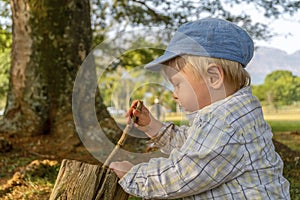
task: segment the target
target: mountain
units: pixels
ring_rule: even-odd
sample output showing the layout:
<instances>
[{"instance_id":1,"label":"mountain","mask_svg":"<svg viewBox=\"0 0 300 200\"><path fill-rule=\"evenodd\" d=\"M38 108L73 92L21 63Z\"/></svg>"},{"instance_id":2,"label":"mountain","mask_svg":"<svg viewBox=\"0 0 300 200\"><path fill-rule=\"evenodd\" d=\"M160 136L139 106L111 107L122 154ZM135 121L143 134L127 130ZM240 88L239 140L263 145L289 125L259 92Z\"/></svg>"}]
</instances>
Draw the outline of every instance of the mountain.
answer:
<instances>
[{"instance_id":1,"label":"mountain","mask_svg":"<svg viewBox=\"0 0 300 200\"><path fill-rule=\"evenodd\" d=\"M293 53L294 54L289 54L282 50L274 48L266 47L257 47L255 51L254 56L250 63L248 65L246 69L250 73L252 80L252 84L262 84L266 75L276 70L286 70L290 71L295 75L300 76L300 50Z\"/></svg>"}]
</instances>

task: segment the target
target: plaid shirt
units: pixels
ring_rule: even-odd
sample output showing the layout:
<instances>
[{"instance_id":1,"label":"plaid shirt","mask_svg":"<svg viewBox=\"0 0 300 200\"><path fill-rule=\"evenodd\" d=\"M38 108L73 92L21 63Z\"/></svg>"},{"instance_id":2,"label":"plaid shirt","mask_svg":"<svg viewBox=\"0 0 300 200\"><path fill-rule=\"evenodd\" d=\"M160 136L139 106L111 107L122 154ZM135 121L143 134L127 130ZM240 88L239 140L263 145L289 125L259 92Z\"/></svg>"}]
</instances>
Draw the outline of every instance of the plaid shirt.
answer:
<instances>
[{"instance_id":1,"label":"plaid shirt","mask_svg":"<svg viewBox=\"0 0 300 200\"><path fill-rule=\"evenodd\" d=\"M147 199L153 198L168 199L184 197L184 199L260 199L290 199L289 190L289 183L282 175L283 163L281 159L274 149L271 129L264 119L260 103L252 94L250 86L240 90L233 95L199 110L193 122L190 127L178 127L167 123L162 129L155 140L156 144L160 146L163 152L170 152L169 158L152 158L149 162L139 164L133 167L119 182L127 193Z\"/></svg>"}]
</instances>

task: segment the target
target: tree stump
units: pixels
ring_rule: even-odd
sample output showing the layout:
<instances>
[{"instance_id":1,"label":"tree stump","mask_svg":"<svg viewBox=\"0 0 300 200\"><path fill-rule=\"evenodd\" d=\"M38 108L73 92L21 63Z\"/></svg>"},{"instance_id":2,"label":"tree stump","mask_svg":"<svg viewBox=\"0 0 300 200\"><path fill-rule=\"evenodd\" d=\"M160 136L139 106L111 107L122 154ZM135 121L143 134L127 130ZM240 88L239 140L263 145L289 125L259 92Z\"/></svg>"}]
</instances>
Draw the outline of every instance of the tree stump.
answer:
<instances>
[{"instance_id":1,"label":"tree stump","mask_svg":"<svg viewBox=\"0 0 300 200\"><path fill-rule=\"evenodd\" d=\"M63 160L51 195L50 200L110 200L127 200L129 196L121 187L118 183L118 177L112 171L104 169L98 165L93 165L73 160L67 160Z\"/></svg>"}]
</instances>

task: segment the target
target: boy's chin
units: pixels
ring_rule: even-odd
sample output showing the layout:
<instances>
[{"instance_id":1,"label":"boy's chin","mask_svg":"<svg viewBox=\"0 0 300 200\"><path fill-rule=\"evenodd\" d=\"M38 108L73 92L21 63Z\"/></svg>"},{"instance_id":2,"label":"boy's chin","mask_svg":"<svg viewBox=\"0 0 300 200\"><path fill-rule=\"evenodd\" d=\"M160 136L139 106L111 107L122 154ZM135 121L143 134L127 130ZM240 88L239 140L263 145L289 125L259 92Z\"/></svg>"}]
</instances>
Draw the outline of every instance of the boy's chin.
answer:
<instances>
[{"instance_id":1,"label":"boy's chin","mask_svg":"<svg viewBox=\"0 0 300 200\"><path fill-rule=\"evenodd\" d=\"M197 105L179 105L179 106L181 110L181 111L190 113L193 112L200 110L199 106Z\"/></svg>"},{"instance_id":2,"label":"boy's chin","mask_svg":"<svg viewBox=\"0 0 300 200\"><path fill-rule=\"evenodd\" d=\"M195 109L186 107L181 107L182 111L185 112L189 113L197 111L199 109L193 108Z\"/></svg>"}]
</instances>

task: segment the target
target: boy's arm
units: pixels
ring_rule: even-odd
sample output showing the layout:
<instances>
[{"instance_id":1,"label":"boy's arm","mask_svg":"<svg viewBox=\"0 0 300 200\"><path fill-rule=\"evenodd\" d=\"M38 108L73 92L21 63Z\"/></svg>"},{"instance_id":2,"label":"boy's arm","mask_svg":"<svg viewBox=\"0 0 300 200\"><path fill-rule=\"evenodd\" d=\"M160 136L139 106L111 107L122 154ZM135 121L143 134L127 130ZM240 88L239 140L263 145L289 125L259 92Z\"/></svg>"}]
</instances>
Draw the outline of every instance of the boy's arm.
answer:
<instances>
[{"instance_id":1,"label":"boy's arm","mask_svg":"<svg viewBox=\"0 0 300 200\"><path fill-rule=\"evenodd\" d=\"M189 127L187 126L177 126L173 123L171 122L167 122L162 124L160 128L156 133L151 135L155 135L154 137L150 137L153 147L158 147L163 153L168 154L175 148L177 149L181 148L184 143L185 142L188 135L188 131ZM147 132L145 133L149 135Z\"/></svg>"},{"instance_id":2,"label":"boy's arm","mask_svg":"<svg viewBox=\"0 0 300 200\"><path fill-rule=\"evenodd\" d=\"M134 101L131 107L128 111L126 115L128 118L128 123L130 123L130 117L135 116L138 120L135 121L135 126L140 130L146 133L152 140L154 146L160 148L163 153L169 154L172 149L181 147L185 141L187 137L188 133L188 128L190 127L184 126L176 126L172 123L163 123L153 117L149 111L145 106L141 104L142 106L140 110L137 110L136 107L138 101Z\"/></svg>"},{"instance_id":3,"label":"boy's arm","mask_svg":"<svg viewBox=\"0 0 300 200\"><path fill-rule=\"evenodd\" d=\"M148 163L144 163L134 166L119 182L126 192L144 198L178 198L192 195L207 191L218 186L223 183L234 178L243 172L243 163L244 155L240 144L232 140L231 134L235 134L233 130L220 129L217 124L219 122L207 122L199 127L191 127L190 135L184 144L181 149L174 149L168 158L153 158ZM230 145L226 145L230 142Z\"/></svg>"}]
</instances>

